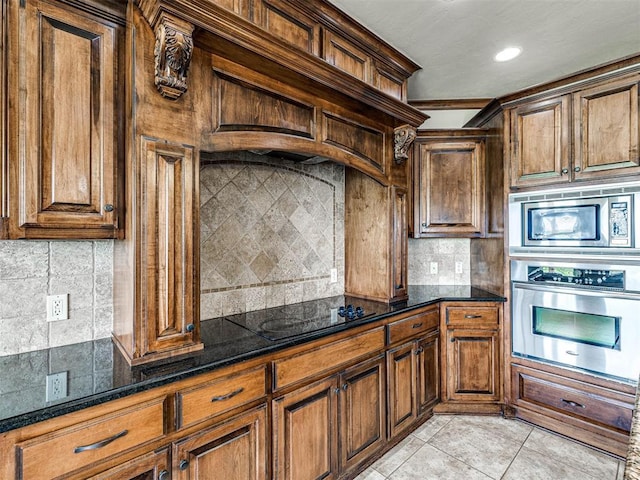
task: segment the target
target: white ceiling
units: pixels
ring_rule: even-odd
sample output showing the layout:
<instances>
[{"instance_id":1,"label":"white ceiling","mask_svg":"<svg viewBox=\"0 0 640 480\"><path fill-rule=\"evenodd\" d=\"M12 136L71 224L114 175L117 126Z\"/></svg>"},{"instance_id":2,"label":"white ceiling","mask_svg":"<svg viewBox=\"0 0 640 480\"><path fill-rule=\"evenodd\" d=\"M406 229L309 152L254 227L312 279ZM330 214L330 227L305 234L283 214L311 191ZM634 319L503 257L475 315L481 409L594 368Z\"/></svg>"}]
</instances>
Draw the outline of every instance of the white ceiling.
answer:
<instances>
[{"instance_id":1,"label":"white ceiling","mask_svg":"<svg viewBox=\"0 0 640 480\"><path fill-rule=\"evenodd\" d=\"M329 0L334 4L423 67L409 79L409 100L434 100L476 98L496 98L536 84L543 83L597 65L640 52L640 0ZM505 46L520 46L524 52L514 60L504 63L493 62L493 56Z\"/></svg>"}]
</instances>

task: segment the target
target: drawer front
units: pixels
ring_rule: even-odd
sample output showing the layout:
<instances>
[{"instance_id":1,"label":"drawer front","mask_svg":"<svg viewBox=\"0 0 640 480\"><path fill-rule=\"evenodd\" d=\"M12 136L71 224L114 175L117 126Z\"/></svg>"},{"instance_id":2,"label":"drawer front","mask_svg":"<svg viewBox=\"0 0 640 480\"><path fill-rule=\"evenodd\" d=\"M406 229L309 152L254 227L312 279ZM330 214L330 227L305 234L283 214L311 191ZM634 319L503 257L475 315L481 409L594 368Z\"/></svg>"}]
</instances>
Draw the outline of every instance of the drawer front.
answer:
<instances>
[{"instance_id":1,"label":"drawer front","mask_svg":"<svg viewBox=\"0 0 640 480\"><path fill-rule=\"evenodd\" d=\"M495 328L499 323L499 307L446 307L446 321L447 325L461 325L477 327L485 326Z\"/></svg>"},{"instance_id":2,"label":"drawer front","mask_svg":"<svg viewBox=\"0 0 640 480\"><path fill-rule=\"evenodd\" d=\"M279 389L305 379L339 367L361 357L383 350L385 343L383 326L358 335L354 337L345 339L304 352L295 356L274 361L274 389Z\"/></svg>"},{"instance_id":3,"label":"drawer front","mask_svg":"<svg viewBox=\"0 0 640 480\"><path fill-rule=\"evenodd\" d=\"M387 327L387 338L388 344L394 344L424 333L437 329L439 324L439 310L435 309L428 312L413 316L391 323Z\"/></svg>"},{"instance_id":4,"label":"drawer front","mask_svg":"<svg viewBox=\"0 0 640 480\"><path fill-rule=\"evenodd\" d=\"M550 380L533 376L523 372L517 372L518 391L517 400L520 404L524 402L536 405L572 416L581 418L625 432L629 432L631 424L633 409L633 405L617 400L599 395L597 391L589 392L566 385L561 385Z\"/></svg>"},{"instance_id":5,"label":"drawer front","mask_svg":"<svg viewBox=\"0 0 640 480\"><path fill-rule=\"evenodd\" d=\"M32 480L48 480L60 478L66 474L148 442L162 437L164 433L164 397L150 401L85 422L17 444L18 456L18 467L21 472L21 478Z\"/></svg>"},{"instance_id":6,"label":"drawer front","mask_svg":"<svg viewBox=\"0 0 640 480\"><path fill-rule=\"evenodd\" d=\"M239 374L205 383L191 388L182 390L176 393L178 409L177 422L177 428L183 428L242 405L266 396L266 381L265 366L261 367Z\"/></svg>"}]
</instances>

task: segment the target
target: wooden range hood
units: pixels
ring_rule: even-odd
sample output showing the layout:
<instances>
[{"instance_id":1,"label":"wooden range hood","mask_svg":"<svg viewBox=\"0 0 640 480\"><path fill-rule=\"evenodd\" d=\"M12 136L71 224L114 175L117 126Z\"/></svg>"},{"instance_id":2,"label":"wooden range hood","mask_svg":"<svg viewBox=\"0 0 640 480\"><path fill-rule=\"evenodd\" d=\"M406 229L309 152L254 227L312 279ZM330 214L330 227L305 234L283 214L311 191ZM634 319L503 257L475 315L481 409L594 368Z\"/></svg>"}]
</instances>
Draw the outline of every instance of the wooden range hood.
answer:
<instances>
[{"instance_id":1,"label":"wooden range hood","mask_svg":"<svg viewBox=\"0 0 640 480\"><path fill-rule=\"evenodd\" d=\"M199 153L244 150L292 152L309 158L310 163L327 158L346 165L345 293L387 302L406 299L406 228L408 172L406 159L416 130L428 116L406 103L407 80L419 67L324 0L137 0L128 5L127 20L126 117L126 239L116 242L114 339L132 365L201 349L199 326Z\"/></svg>"}]
</instances>

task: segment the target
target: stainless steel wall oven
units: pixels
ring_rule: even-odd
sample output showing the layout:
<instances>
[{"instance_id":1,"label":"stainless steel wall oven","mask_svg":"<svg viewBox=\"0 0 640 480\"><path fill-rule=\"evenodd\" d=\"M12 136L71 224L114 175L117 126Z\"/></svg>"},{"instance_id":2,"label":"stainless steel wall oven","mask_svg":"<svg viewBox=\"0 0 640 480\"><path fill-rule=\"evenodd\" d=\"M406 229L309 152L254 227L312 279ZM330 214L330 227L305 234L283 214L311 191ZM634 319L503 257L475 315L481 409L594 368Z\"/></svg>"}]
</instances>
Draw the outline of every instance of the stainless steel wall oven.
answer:
<instances>
[{"instance_id":1,"label":"stainless steel wall oven","mask_svg":"<svg viewBox=\"0 0 640 480\"><path fill-rule=\"evenodd\" d=\"M636 383L640 372L640 265L629 262L617 264L593 263L585 261L567 262L545 259L511 260L512 295L512 346L514 355L531 358L585 371L624 382Z\"/></svg>"}]
</instances>

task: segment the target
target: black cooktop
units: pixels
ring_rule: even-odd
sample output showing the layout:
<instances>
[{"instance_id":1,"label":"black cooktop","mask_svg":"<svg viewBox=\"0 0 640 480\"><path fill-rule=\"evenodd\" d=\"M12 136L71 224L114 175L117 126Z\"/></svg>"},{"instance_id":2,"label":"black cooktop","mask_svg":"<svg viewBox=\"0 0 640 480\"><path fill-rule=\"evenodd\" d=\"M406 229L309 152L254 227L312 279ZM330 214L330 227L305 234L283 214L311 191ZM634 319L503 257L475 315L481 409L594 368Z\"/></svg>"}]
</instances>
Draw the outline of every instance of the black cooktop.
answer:
<instances>
[{"instance_id":1,"label":"black cooktop","mask_svg":"<svg viewBox=\"0 0 640 480\"><path fill-rule=\"evenodd\" d=\"M244 313L225 317L228 321L245 328L260 336L269 340L275 341L308 334L349 322L366 318L378 314L385 313L388 309L388 305L352 297L336 296L312 301L282 306L251 312Z\"/></svg>"}]
</instances>

